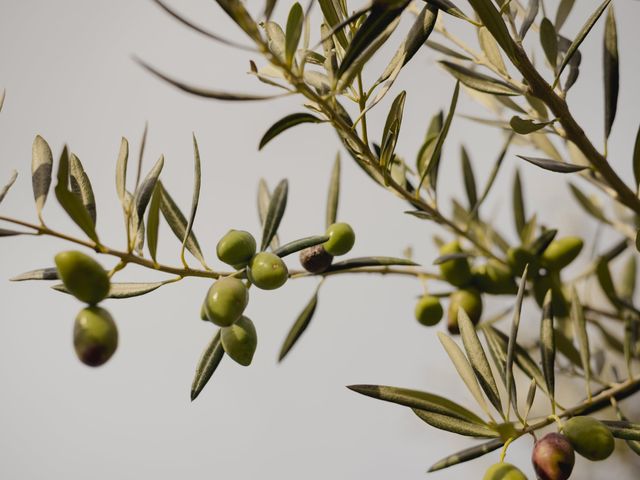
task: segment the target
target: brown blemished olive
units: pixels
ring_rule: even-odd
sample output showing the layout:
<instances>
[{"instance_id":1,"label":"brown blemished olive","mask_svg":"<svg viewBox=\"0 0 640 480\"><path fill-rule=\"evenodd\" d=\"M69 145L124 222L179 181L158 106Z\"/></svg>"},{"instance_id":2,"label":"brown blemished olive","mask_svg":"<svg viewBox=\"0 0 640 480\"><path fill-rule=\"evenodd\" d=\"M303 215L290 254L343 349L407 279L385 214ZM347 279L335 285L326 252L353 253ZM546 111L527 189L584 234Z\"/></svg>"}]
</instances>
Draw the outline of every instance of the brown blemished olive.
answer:
<instances>
[{"instance_id":1,"label":"brown blemished olive","mask_svg":"<svg viewBox=\"0 0 640 480\"><path fill-rule=\"evenodd\" d=\"M327 270L333 261L333 256L326 251L323 245L314 245L316 246L309 247L301 251L299 255L299 259L301 264L304 269L312 273L321 273Z\"/></svg>"},{"instance_id":2,"label":"brown blemished olive","mask_svg":"<svg viewBox=\"0 0 640 480\"><path fill-rule=\"evenodd\" d=\"M532 461L535 472L540 480L566 480L571 476L575 461L575 455L573 447L567 438L563 435L556 433L549 433L537 441L534 447L532 455Z\"/></svg>"}]
</instances>

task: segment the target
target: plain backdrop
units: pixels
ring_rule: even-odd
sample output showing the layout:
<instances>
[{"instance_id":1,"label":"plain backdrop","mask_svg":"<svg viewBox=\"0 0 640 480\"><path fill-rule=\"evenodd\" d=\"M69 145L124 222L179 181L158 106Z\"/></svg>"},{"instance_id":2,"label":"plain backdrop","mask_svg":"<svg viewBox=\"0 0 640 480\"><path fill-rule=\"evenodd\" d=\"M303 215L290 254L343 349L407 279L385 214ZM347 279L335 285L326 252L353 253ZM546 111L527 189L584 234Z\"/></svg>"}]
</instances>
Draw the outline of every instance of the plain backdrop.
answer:
<instances>
[{"instance_id":1,"label":"plain backdrop","mask_svg":"<svg viewBox=\"0 0 640 480\"><path fill-rule=\"evenodd\" d=\"M103 302L119 323L120 347L111 361L100 369L90 369L77 361L71 343L72 321L81 304L50 289L48 283L9 283L9 276L52 264L54 254L71 246L49 238L17 237L2 239L0 259L0 479L211 479L422 479L431 463L475 442L430 428L406 409L358 396L344 387L353 383L372 383L414 387L446 395L471 408L476 408L439 344L435 331L416 324L411 312L422 287L415 279L373 276L340 276L325 282L314 322L283 364L275 358L288 329L312 293L315 280L297 280L274 292L253 291L248 313L259 330L259 347L252 366L245 369L226 359L199 398L191 404L189 390L196 362L215 329L199 320L200 303L210 282L191 278L136 299ZM120 248L124 245L122 221L114 184L114 169L121 137L128 137L135 160L145 122L150 122L144 171L163 153L166 159L162 179L185 212L189 208L192 182L192 131L198 136L203 164L203 187L195 231L211 264L217 267L214 244L230 227L260 233L254 197L261 176L272 186L284 176L290 180L289 204L280 232L284 241L323 232L327 182L340 143L328 125L302 126L282 135L259 153L256 146L264 130L279 117L301 109L299 97L262 103L224 103L191 97L150 76L131 59L135 55L194 85L237 91L270 92L247 73L251 55L216 44L181 26L148 0L83 1L1 0L0 5L0 86L8 92L0 120L0 178L3 183L15 168L21 175L0 208L0 214L36 221L30 184L31 144L36 133L45 136L57 156L65 142L81 158L93 182L98 202L98 231L105 244ZM417 261L429 267L436 254L431 236L447 235L432 224L405 215L406 205L368 180L344 155L340 219L350 222L359 236L352 255L400 255L411 244ZM637 53L640 2L616 0L622 72L620 106L610 145L610 160L623 178L631 179L631 154L638 123L640 59ZM437 55L423 48L403 72L396 87L409 92L398 152L412 163L431 115L448 105L454 82L436 66ZM457 116L445 148L440 183L441 204L448 210L448 197L464 198L459 168L459 143L467 145L481 183L485 180L501 144L500 133ZM521 164L529 212L536 211L545 224L592 238L597 228L568 195L564 179ZM582 78L570 94L571 108L599 147L602 143L601 21L583 47ZM510 211L510 184L520 147L512 147L483 213L515 241ZM212 0L172 1L173 5L199 24L241 42L244 38ZM578 459L575 479L638 478L639 461L627 455L597 465ZM499 455L495 452L477 461L427 476L434 479L478 478ZM44 213L48 225L81 236L51 196ZM562 32L571 38L596 6L596 1L580 0ZM159 255L164 263L179 265L179 243L163 224ZM529 461L532 440L524 437L511 447L507 458L533 476ZM167 278L131 266L117 276L122 282ZM370 132L378 139L391 95L371 114ZM490 115L463 93L459 113ZM379 53L366 75L370 79L383 68L391 50ZM537 311L530 308L522 323L525 331L536 332ZM455 29L467 30L458 21L445 19ZM555 12L557 1L546 1L548 10ZM283 23L286 13L281 8L275 18ZM113 266L113 259L100 257L105 266ZM543 415L547 406L541 403L535 407ZM398 31L407 31L407 15ZM537 44L537 31L527 41Z\"/></svg>"}]
</instances>

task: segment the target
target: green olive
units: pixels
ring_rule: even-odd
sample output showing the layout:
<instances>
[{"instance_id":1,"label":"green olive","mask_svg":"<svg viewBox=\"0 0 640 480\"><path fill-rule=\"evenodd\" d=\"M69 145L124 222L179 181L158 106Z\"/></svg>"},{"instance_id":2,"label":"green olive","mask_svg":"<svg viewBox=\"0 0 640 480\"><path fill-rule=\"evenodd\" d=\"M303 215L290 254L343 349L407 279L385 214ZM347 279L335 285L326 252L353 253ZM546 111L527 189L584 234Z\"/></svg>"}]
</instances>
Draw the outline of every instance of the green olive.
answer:
<instances>
[{"instance_id":1,"label":"green olive","mask_svg":"<svg viewBox=\"0 0 640 480\"><path fill-rule=\"evenodd\" d=\"M507 252L507 261L513 273L517 276L521 276L526 265L529 264L529 276L532 276L537 270L538 264L538 260L534 254L528 250L522 247L512 247Z\"/></svg>"},{"instance_id":2,"label":"green olive","mask_svg":"<svg viewBox=\"0 0 640 480\"><path fill-rule=\"evenodd\" d=\"M558 271L569 265L580 253L583 247L583 242L581 238L573 236L569 236L551 242L544 251L541 258L542 264L548 269L554 271Z\"/></svg>"},{"instance_id":3,"label":"green olive","mask_svg":"<svg viewBox=\"0 0 640 480\"><path fill-rule=\"evenodd\" d=\"M234 277L224 277L214 282L207 294L205 312L206 317L215 324L223 327L231 325L239 319L248 304L249 296L247 288L242 281Z\"/></svg>"},{"instance_id":4,"label":"green olive","mask_svg":"<svg viewBox=\"0 0 640 480\"><path fill-rule=\"evenodd\" d=\"M246 366L250 365L257 346L257 335L255 327L252 321L245 316L241 316L239 320L232 325L221 329L221 341L224 351L235 361L241 365Z\"/></svg>"},{"instance_id":5,"label":"green olive","mask_svg":"<svg viewBox=\"0 0 640 480\"><path fill-rule=\"evenodd\" d=\"M268 290L276 289L284 285L288 278L288 269L282 259L273 253L265 252L260 252L253 257L249 263L247 275L252 284L261 289Z\"/></svg>"},{"instance_id":6,"label":"green olive","mask_svg":"<svg viewBox=\"0 0 640 480\"><path fill-rule=\"evenodd\" d=\"M94 306L85 308L79 312L75 320L73 336L74 336L74 348L79 359L85 364L92 367L96 367L102 365L108 361L117 349L118 341L118 331L115 323L109 312L103 308Z\"/></svg>"},{"instance_id":7,"label":"green olive","mask_svg":"<svg viewBox=\"0 0 640 480\"><path fill-rule=\"evenodd\" d=\"M206 304L206 298L205 300L202 304L200 312L200 316L201 320L206 321L210 321L208 317L207 309Z\"/></svg>"},{"instance_id":8,"label":"green olive","mask_svg":"<svg viewBox=\"0 0 640 480\"><path fill-rule=\"evenodd\" d=\"M256 242L254 238L249 232L232 229L219 240L216 249L217 256L221 261L238 269L244 268L256 252Z\"/></svg>"},{"instance_id":9,"label":"green olive","mask_svg":"<svg viewBox=\"0 0 640 480\"><path fill-rule=\"evenodd\" d=\"M419 300L415 307L415 317L420 324L427 326L434 326L440 321L443 315L443 308L438 297L430 295L424 295Z\"/></svg>"},{"instance_id":10,"label":"green olive","mask_svg":"<svg viewBox=\"0 0 640 480\"><path fill-rule=\"evenodd\" d=\"M557 433L549 433L536 442L532 455L532 464L539 480L567 480L570 476L574 466L575 460L575 455L573 447L566 437Z\"/></svg>"},{"instance_id":11,"label":"green olive","mask_svg":"<svg viewBox=\"0 0 640 480\"><path fill-rule=\"evenodd\" d=\"M355 234L351 226L346 223L334 223L328 227L326 234L329 238L329 240L323 244L326 251L333 256L338 256L346 254L351 250L355 243Z\"/></svg>"},{"instance_id":12,"label":"green olive","mask_svg":"<svg viewBox=\"0 0 640 480\"><path fill-rule=\"evenodd\" d=\"M445 281L455 286L462 287L466 286L471 282L472 278L471 269L467 258L455 258L443 262L439 265L441 274ZM458 241L453 241L440 248L440 256L458 254L463 253L463 252Z\"/></svg>"},{"instance_id":13,"label":"green olive","mask_svg":"<svg viewBox=\"0 0 640 480\"><path fill-rule=\"evenodd\" d=\"M77 251L66 251L60 253L55 256L55 261L58 273L67 290L78 299L91 305L97 304L108 295L110 287L110 281L106 272L99 263L84 253Z\"/></svg>"},{"instance_id":14,"label":"green olive","mask_svg":"<svg viewBox=\"0 0 640 480\"><path fill-rule=\"evenodd\" d=\"M558 272L551 272L546 275L536 278L533 285L533 290L535 299L539 306L543 306L545 296L548 290L552 290L552 311L555 317L566 317L569 313L569 303L563 290L561 280Z\"/></svg>"},{"instance_id":15,"label":"green olive","mask_svg":"<svg viewBox=\"0 0 640 480\"><path fill-rule=\"evenodd\" d=\"M527 478L518 468L511 464L503 462L501 462L493 465L487 470L482 480L527 480Z\"/></svg>"},{"instance_id":16,"label":"green olive","mask_svg":"<svg viewBox=\"0 0 640 480\"><path fill-rule=\"evenodd\" d=\"M495 295L506 294L515 294L518 288L510 269L506 267L496 260L491 259L484 265L480 265L472 269L473 279L473 283L480 291Z\"/></svg>"},{"instance_id":17,"label":"green olive","mask_svg":"<svg viewBox=\"0 0 640 480\"><path fill-rule=\"evenodd\" d=\"M465 311L474 325L478 323L481 317L483 308L482 298L479 292L474 289L471 288L458 290L452 293L449 298L448 318L448 322L447 326L450 333L455 334L459 334L458 315L458 311L461 307Z\"/></svg>"},{"instance_id":18,"label":"green olive","mask_svg":"<svg viewBox=\"0 0 640 480\"><path fill-rule=\"evenodd\" d=\"M615 447L614 437L608 428L601 422L593 418L586 416L577 416L566 421L563 427L563 433L568 439L577 453L590 460L595 461L603 460L609 457L612 453Z\"/></svg>"},{"instance_id":19,"label":"green olive","mask_svg":"<svg viewBox=\"0 0 640 480\"><path fill-rule=\"evenodd\" d=\"M321 273L328 269L332 262L333 256L327 252L323 245L315 245L301 251L299 255L300 262L304 269L312 273Z\"/></svg>"}]
</instances>

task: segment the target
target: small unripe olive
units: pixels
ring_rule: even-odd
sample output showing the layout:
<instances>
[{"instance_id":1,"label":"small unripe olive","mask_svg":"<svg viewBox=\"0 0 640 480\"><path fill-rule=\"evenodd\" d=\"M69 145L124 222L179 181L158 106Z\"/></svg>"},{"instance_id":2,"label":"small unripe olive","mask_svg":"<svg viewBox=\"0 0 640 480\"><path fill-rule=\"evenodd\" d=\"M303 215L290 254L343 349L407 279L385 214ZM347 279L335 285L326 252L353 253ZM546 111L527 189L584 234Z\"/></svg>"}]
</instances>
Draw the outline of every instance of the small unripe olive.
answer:
<instances>
[{"instance_id":1,"label":"small unripe olive","mask_svg":"<svg viewBox=\"0 0 640 480\"><path fill-rule=\"evenodd\" d=\"M495 295L506 294L515 294L518 288L510 269L506 267L496 260L490 259L486 264L477 266L472 269L473 279L473 283L480 291Z\"/></svg>"},{"instance_id":2,"label":"small unripe olive","mask_svg":"<svg viewBox=\"0 0 640 480\"><path fill-rule=\"evenodd\" d=\"M460 287L466 286L470 283L472 278L471 269L467 258L455 258L439 264L440 271L443 278L452 285ZM463 252L458 241L453 241L440 247L440 255L442 256L452 254L463 253Z\"/></svg>"},{"instance_id":3,"label":"small unripe olive","mask_svg":"<svg viewBox=\"0 0 640 480\"><path fill-rule=\"evenodd\" d=\"M443 308L438 297L430 295L424 295L419 300L415 307L415 317L420 324L427 326L434 326L440 321L443 315Z\"/></svg>"},{"instance_id":4,"label":"small unripe olive","mask_svg":"<svg viewBox=\"0 0 640 480\"><path fill-rule=\"evenodd\" d=\"M276 289L282 286L288 280L288 269L282 259L273 253L265 252L260 252L253 257L249 263L247 275L252 284L261 289L268 290Z\"/></svg>"},{"instance_id":5,"label":"small unripe olive","mask_svg":"<svg viewBox=\"0 0 640 480\"><path fill-rule=\"evenodd\" d=\"M493 465L487 470L482 480L527 480L527 478L518 468L511 464L503 462L501 462Z\"/></svg>"},{"instance_id":6,"label":"small unripe olive","mask_svg":"<svg viewBox=\"0 0 640 480\"><path fill-rule=\"evenodd\" d=\"M217 325L224 327L232 324L239 319L248 304L249 296L247 288L241 280L233 277L224 277L214 282L208 291L205 303L205 316L212 322Z\"/></svg>"},{"instance_id":7,"label":"small unripe olive","mask_svg":"<svg viewBox=\"0 0 640 480\"><path fill-rule=\"evenodd\" d=\"M448 319L447 327L450 333L457 334L460 332L458 322L458 311L461 307L468 316L472 323L476 325L479 321L482 314L483 307L482 298L479 292L474 289L471 288L458 290L452 293L449 298Z\"/></svg>"},{"instance_id":8,"label":"small unripe olive","mask_svg":"<svg viewBox=\"0 0 640 480\"><path fill-rule=\"evenodd\" d=\"M216 250L217 256L221 261L238 269L245 267L256 251L256 242L254 238L249 232L232 229L221 238L217 245Z\"/></svg>"},{"instance_id":9,"label":"small unripe olive","mask_svg":"<svg viewBox=\"0 0 640 480\"><path fill-rule=\"evenodd\" d=\"M603 460L609 457L612 453L615 447L614 437L608 428L601 422L593 418L586 416L578 416L570 419L563 425L563 433L568 439L577 453L590 460L595 461Z\"/></svg>"},{"instance_id":10,"label":"small unripe olive","mask_svg":"<svg viewBox=\"0 0 640 480\"><path fill-rule=\"evenodd\" d=\"M208 314L207 315L206 298L205 300L202 304L201 308L200 315L201 320L205 321L209 321Z\"/></svg>"},{"instance_id":11,"label":"small unripe olive","mask_svg":"<svg viewBox=\"0 0 640 480\"><path fill-rule=\"evenodd\" d=\"M542 264L548 269L554 271L558 271L569 265L579 254L583 247L583 242L581 238L573 236L569 236L551 242L547 247L542 254L541 259Z\"/></svg>"},{"instance_id":12,"label":"small unripe olive","mask_svg":"<svg viewBox=\"0 0 640 480\"><path fill-rule=\"evenodd\" d=\"M333 256L338 256L346 254L351 250L355 243L355 234L351 226L346 223L334 223L328 227L326 234L329 238L329 240L323 244L326 251Z\"/></svg>"},{"instance_id":13,"label":"small unripe olive","mask_svg":"<svg viewBox=\"0 0 640 480\"><path fill-rule=\"evenodd\" d=\"M323 245L314 245L316 246L309 247L301 251L299 255L300 262L304 269L312 273L322 273L332 264L333 256L327 252Z\"/></svg>"},{"instance_id":14,"label":"small unripe olive","mask_svg":"<svg viewBox=\"0 0 640 480\"><path fill-rule=\"evenodd\" d=\"M255 327L252 321L245 316L241 316L239 320L232 325L221 329L221 341L224 351L235 361L241 365L246 366L250 365L257 346L257 335Z\"/></svg>"},{"instance_id":15,"label":"small unripe olive","mask_svg":"<svg viewBox=\"0 0 640 480\"><path fill-rule=\"evenodd\" d=\"M110 287L110 281L106 272L99 263L84 253L77 251L66 251L60 253L55 256L55 261L58 273L67 290L78 299L91 305L97 304L108 295Z\"/></svg>"},{"instance_id":16,"label":"small unripe olive","mask_svg":"<svg viewBox=\"0 0 640 480\"><path fill-rule=\"evenodd\" d=\"M102 365L109 360L116 350L118 343L118 331L115 323L108 311L100 307L88 307L80 311L75 320L73 336L74 338L74 348L79 359L85 364L92 367L96 367Z\"/></svg>"},{"instance_id":17,"label":"small unripe olive","mask_svg":"<svg viewBox=\"0 0 640 480\"><path fill-rule=\"evenodd\" d=\"M554 316L559 317L566 317L569 313L569 303L563 290L561 280L558 272L549 272L547 275L536 278L533 285L533 290L535 299L539 306L543 306L546 293L550 289L552 292L552 311Z\"/></svg>"},{"instance_id":18,"label":"small unripe olive","mask_svg":"<svg viewBox=\"0 0 640 480\"><path fill-rule=\"evenodd\" d=\"M565 480L569 478L573 469L575 461L575 456L573 447L566 437L557 433L549 433L535 443L532 455L532 463L537 476L541 480Z\"/></svg>"},{"instance_id":19,"label":"small unripe olive","mask_svg":"<svg viewBox=\"0 0 640 480\"><path fill-rule=\"evenodd\" d=\"M507 261L513 273L517 276L521 276L526 265L529 264L529 276L532 276L538 270L538 260L534 254L528 250L522 247L512 247L507 252Z\"/></svg>"}]
</instances>

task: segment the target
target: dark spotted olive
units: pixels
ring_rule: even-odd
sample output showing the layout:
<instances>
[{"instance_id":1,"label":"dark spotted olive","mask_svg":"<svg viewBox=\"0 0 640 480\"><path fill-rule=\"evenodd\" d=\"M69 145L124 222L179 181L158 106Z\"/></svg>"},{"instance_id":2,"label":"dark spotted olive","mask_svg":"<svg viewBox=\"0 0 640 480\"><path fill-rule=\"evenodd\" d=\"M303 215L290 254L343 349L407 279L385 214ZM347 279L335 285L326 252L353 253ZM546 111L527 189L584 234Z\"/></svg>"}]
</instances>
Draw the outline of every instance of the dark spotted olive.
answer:
<instances>
[{"instance_id":1,"label":"dark spotted olive","mask_svg":"<svg viewBox=\"0 0 640 480\"><path fill-rule=\"evenodd\" d=\"M118 331L115 323L108 311L100 307L92 306L94 307L88 307L80 311L75 320L73 336L75 350L78 357L84 364L92 367L96 367L104 364L110 359L116 350L118 345Z\"/></svg>"},{"instance_id":2,"label":"dark spotted olive","mask_svg":"<svg viewBox=\"0 0 640 480\"><path fill-rule=\"evenodd\" d=\"M301 251L299 256L300 262L304 269L312 273L321 273L328 269L333 260L333 256L326 251L323 245L315 245Z\"/></svg>"},{"instance_id":3,"label":"dark spotted olive","mask_svg":"<svg viewBox=\"0 0 640 480\"><path fill-rule=\"evenodd\" d=\"M575 455L573 447L566 437L557 433L549 433L536 442L532 455L532 461L535 472L540 480L566 480L571 476L575 461Z\"/></svg>"}]
</instances>

